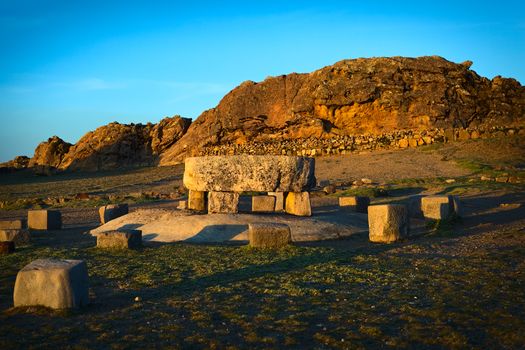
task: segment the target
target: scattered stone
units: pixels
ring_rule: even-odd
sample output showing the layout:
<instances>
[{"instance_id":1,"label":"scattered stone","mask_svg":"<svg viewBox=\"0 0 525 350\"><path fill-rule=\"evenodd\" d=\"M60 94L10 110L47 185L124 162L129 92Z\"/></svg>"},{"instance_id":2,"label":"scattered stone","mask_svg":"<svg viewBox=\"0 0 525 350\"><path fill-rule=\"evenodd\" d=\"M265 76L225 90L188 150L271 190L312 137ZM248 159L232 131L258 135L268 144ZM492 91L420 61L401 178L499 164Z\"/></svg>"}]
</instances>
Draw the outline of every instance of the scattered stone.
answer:
<instances>
[{"instance_id":1,"label":"scattered stone","mask_svg":"<svg viewBox=\"0 0 525 350\"><path fill-rule=\"evenodd\" d=\"M434 196L426 196L421 198L421 209L423 216L428 219L439 220L443 220L449 217L453 213L454 209L454 204L451 197L447 195L438 195Z\"/></svg>"},{"instance_id":2,"label":"scattered stone","mask_svg":"<svg viewBox=\"0 0 525 350\"><path fill-rule=\"evenodd\" d=\"M128 204L111 204L99 208L99 215L101 224L104 224L112 220L122 216L128 214L129 211Z\"/></svg>"},{"instance_id":3,"label":"scattered stone","mask_svg":"<svg viewBox=\"0 0 525 350\"><path fill-rule=\"evenodd\" d=\"M80 260L68 260L38 259L25 266L23 269L18 272L14 289L14 307L39 305L55 309L63 309L76 308L87 305L89 301L88 286L88 277L87 266L85 262Z\"/></svg>"},{"instance_id":4,"label":"scattered stone","mask_svg":"<svg viewBox=\"0 0 525 350\"><path fill-rule=\"evenodd\" d=\"M56 210L28 210L28 225L30 229L40 230L44 230L61 229L62 227L61 212Z\"/></svg>"},{"instance_id":5,"label":"scattered stone","mask_svg":"<svg viewBox=\"0 0 525 350\"><path fill-rule=\"evenodd\" d=\"M1 241L0 239L0 255L5 255L10 254L15 252L15 243L12 241Z\"/></svg>"},{"instance_id":6,"label":"scattered stone","mask_svg":"<svg viewBox=\"0 0 525 350\"><path fill-rule=\"evenodd\" d=\"M275 206L276 198L275 196L253 196L252 199L252 211L255 212L272 212L275 210Z\"/></svg>"},{"instance_id":7,"label":"scattered stone","mask_svg":"<svg viewBox=\"0 0 525 350\"><path fill-rule=\"evenodd\" d=\"M367 213L368 209L368 207L370 204L370 198L365 196L345 196L343 197L339 197L339 206L345 208L361 213Z\"/></svg>"},{"instance_id":8,"label":"scattered stone","mask_svg":"<svg viewBox=\"0 0 525 350\"><path fill-rule=\"evenodd\" d=\"M97 247L100 248L133 249L140 248L142 245L142 230L116 230L114 231L110 231L104 232L97 234Z\"/></svg>"},{"instance_id":9,"label":"scattered stone","mask_svg":"<svg viewBox=\"0 0 525 350\"><path fill-rule=\"evenodd\" d=\"M249 238L250 246L258 248L280 248L288 245L291 241L291 233L290 228L287 224L273 223L254 223L249 225L249 230L248 234Z\"/></svg>"},{"instance_id":10,"label":"scattered stone","mask_svg":"<svg viewBox=\"0 0 525 350\"><path fill-rule=\"evenodd\" d=\"M483 174L480 178L481 181L494 181L494 179L488 176L484 175Z\"/></svg>"},{"instance_id":11,"label":"scattered stone","mask_svg":"<svg viewBox=\"0 0 525 350\"><path fill-rule=\"evenodd\" d=\"M311 216L312 214L310 199L308 192L289 192L286 198L285 211L290 214L300 216Z\"/></svg>"},{"instance_id":12,"label":"scattered stone","mask_svg":"<svg viewBox=\"0 0 525 350\"><path fill-rule=\"evenodd\" d=\"M239 193L235 192L222 192L210 191L208 194L208 213L238 213Z\"/></svg>"},{"instance_id":13,"label":"scattered stone","mask_svg":"<svg viewBox=\"0 0 525 350\"><path fill-rule=\"evenodd\" d=\"M335 185L328 185L323 188L323 191L327 194L331 194L335 193L337 189Z\"/></svg>"},{"instance_id":14,"label":"scattered stone","mask_svg":"<svg viewBox=\"0 0 525 350\"><path fill-rule=\"evenodd\" d=\"M13 241L17 247L18 246L24 245L30 243L30 235L29 230L25 229L0 229L0 241Z\"/></svg>"},{"instance_id":15,"label":"scattered stone","mask_svg":"<svg viewBox=\"0 0 525 350\"><path fill-rule=\"evenodd\" d=\"M206 193L207 192L190 190L188 194L188 209L192 210L201 211L205 211L206 209Z\"/></svg>"},{"instance_id":16,"label":"scattered stone","mask_svg":"<svg viewBox=\"0 0 525 350\"><path fill-rule=\"evenodd\" d=\"M357 180L353 181L352 185L355 186L362 186L363 184L364 183L360 180Z\"/></svg>"},{"instance_id":17,"label":"scattered stone","mask_svg":"<svg viewBox=\"0 0 525 350\"><path fill-rule=\"evenodd\" d=\"M284 211L284 192L268 192L269 197L270 196L274 196L275 198L275 206L274 211L279 212Z\"/></svg>"},{"instance_id":18,"label":"scattered stone","mask_svg":"<svg viewBox=\"0 0 525 350\"><path fill-rule=\"evenodd\" d=\"M313 158L308 158L288 156L266 156L238 155L236 156L222 156L190 157L185 160L184 184L189 190L203 191L232 192L255 191L267 192L274 191L286 191L299 192L313 188L316 183L314 173L315 163Z\"/></svg>"},{"instance_id":19,"label":"scattered stone","mask_svg":"<svg viewBox=\"0 0 525 350\"><path fill-rule=\"evenodd\" d=\"M369 236L370 242L387 243L394 242L408 235L409 229L408 211L406 206L401 204L385 204L381 205L373 205L368 207Z\"/></svg>"},{"instance_id":20,"label":"scattered stone","mask_svg":"<svg viewBox=\"0 0 525 350\"><path fill-rule=\"evenodd\" d=\"M23 219L19 220L6 220L0 221L0 229L23 229L27 228L27 220Z\"/></svg>"},{"instance_id":21,"label":"scattered stone","mask_svg":"<svg viewBox=\"0 0 525 350\"><path fill-rule=\"evenodd\" d=\"M188 209L188 202L185 200L181 200L178 202L177 209L181 210L185 210Z\"/></svg>"},{"instance_id":22,"label":"scattered stone","mask_svg":"<svg viewBox=\"0 0 525 350\"><path fill-rule=\"evenodd\" d=\"M317 185L322 188L327 186L330 185L330 181L325 179L326 180L319 180Z\"/></svg>"},{"instance_id":23,"label":"scattered stone","mask_svg":"<svg viewBox=\"0 0 525 350\"><path fill-rule=\"evenodd\" d=\"M501 183L507 183L509 181L509 177L507 176L499 176L495 178L495 181Z\"/></svg>"},{"instance_id":24,"label":"scattered stone","mask_svg":"<svg viewBox=\"0 0 525 350\"><path fill-rule=\"evenodd\" d=\"M362 178L361 181L363 184L371 184L374 182L370 179L366 178Z\"/></svg>"},{"instance_id":25,"label":"scattered stone","mask_svg":"<svg viewBox=\"0 0 525 350\"><path fill-rule=\"evenodd\" d=\"M444 181L448 184L451 184L456 182L456 180L454 179L447 179Z\"/></svg>"},{"instance_id":26,"label":"scattered stone","mask_svg":"<svg viewBox=\"0 0 525 350\"><path fill-rule=\"evenodd\" d=\"M400 139L398 144L399 144L400 149L401 148L407 148L409 147L409 143L408 139Z\"/></svg>"}]
</instances>

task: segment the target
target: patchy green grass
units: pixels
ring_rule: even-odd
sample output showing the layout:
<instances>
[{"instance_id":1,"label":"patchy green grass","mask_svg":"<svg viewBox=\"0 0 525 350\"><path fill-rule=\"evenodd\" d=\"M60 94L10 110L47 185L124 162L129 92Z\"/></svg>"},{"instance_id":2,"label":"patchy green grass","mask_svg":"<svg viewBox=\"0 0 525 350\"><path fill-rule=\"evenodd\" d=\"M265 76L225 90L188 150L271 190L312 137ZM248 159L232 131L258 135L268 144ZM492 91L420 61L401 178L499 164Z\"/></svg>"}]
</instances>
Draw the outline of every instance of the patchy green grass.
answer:
<instances>
[{"instance_id":1,"label":"patchy green grass","mask_svg":"<svg viewBox=\"0 0 525 350\"><path fill-rule=\"evenodd\" d=\"M244 246L171 244L148 247L138 251L97 250L93 238L65 230L35 234L33 245L18 249L16 254L0 257L0 348L141 348L166 347L205 348L384 348L522 348L525 343L525 302L523 264L525 248L521 243L502 248L483 249L475 242L462 254L449 255L447 251L456 249L457 242L446 237L435 236L416 240L409 244L374 245L363 242L360 249L352 249L350 245L327 247L292 247L277 251L250 249ZM40 308L9 309L16 272L32 260L45 257L85 259L89 269L91 306L69 313L48 311ZM502 241L524 234L519 232L501 233L497 239Z\"/></svg>"}]
</instances>

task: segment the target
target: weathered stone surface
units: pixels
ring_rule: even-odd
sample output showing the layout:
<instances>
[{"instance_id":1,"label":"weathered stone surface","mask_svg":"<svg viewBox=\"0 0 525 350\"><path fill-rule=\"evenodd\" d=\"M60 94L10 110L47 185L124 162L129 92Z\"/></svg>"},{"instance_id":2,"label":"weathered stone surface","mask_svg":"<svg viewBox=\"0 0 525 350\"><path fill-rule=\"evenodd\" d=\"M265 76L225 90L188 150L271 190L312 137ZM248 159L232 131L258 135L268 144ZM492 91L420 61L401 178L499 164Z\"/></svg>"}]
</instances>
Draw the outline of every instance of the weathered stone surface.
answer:
<instances>
[{"instance_id":1,"label":"weathered stone surface","mask_svg":"<svg viewBox=\"0 0 525 350\"><path fill-rule=\"evenodd\" d=\"M184 185L190 190L203 191L230 191L234 192L253 191L267 192L272 191L283 191L300 192L314 187L316 183L314 173L315 164L313 158L309 158L286 156L261 156L240 155L236 156L221 156L193 157L185 159Z\"/></svg>"},{"instance_id":2,"label":"weathered stone surface","mask_svg":"<svg viewBox=\"0 0 525 350\"><path fill-rule=\"evenodd\" d=\"M0 221L0 229L23 229L27 228L27 220L23 219L19 220L6 220Z\"/></svg>"},{"instance_id":3,"label":"weathered stone surface","mask_svg":"<svg viewBox=\"0 0 525 350\"><path fill-rule=\"evenodd\" d=\"M101 224L104 224L111 220L115 219L121 216L128 214L129 210L128 204L123 203L125 204L112 204L100 207L99 210L99 215Z\"/></svg>"},{"instance_id":4,"label":"weathered stone surface","mask_svg":"<svg viewBox=\"0 0 525 350\"><path fill-rule=\"evenodd\" d=\"M15 252L15 243L12 241L1 241L0 239L0 255L6 255Z\"/></svg>"},{"instance_id":5,"label":"weathered stone surface","mask_svg":"<svg viewBox=\"0 0 525 350\"><path fill-rule=\"evenodd\" d=\"M370 198L365 196L342 196L344 197L339 197L339 206L341 207L350 209L360 213L367 213L367 209L370 204Z\"/></svg>"},{"instance_id":6,"label":"weathered stone surface","mask_svg":"<svg viewBox=\"0 0 525 350\"><path fill-rule=\"evenodd\" d=\"M409 229L408 211L406 206L401 204L386 204L382 205L373 205L368 207L369 239L371 242L386 243L394 242L408 235Z\"/></svg>"},{"instance_id":7,"label":"weathered stone surface","mask_svg":"<svg viewBox=\"0 0 525 350\"><path fill-rule=\"evenodd\" d=\"M39 230L43 230L62 229L62 224L61 215L60 211L54 210L28 210L28 227L31 229Z\"/></svg>"},{"instance_id":8,"label":"weathered stone surface","mask_svg":"<svg viewBox=\"0 0 525 350\"><path fill-rule=\"evenodd\" d=\"M68 260L38 259L25 266L17 275L14 290L14 307L39 305L55 309L61 309L76 308L87 305L89 301L88 286L88 277L87 266L85 262L80 260Z\"/></svg>"},{"instance_id":9,"label":"weathered stone surface","mask_svg":"<svg viewBox=\"0 0 525 350\"><path fill-rule=\"evenodd\" d=\"M208 194L208 213L238 213L239 193L233 192L220 192L210 191Z\"/></svg>"},{"instance_id":10,"label":"weathered stone surface","mask_svg":"<svg viewBox=\"0 0 525 350\"><path fill-rule=\"evenodd\" d=\"M97 247L100 248L133 249L140 248L142 245L142 230L116 230L114 231L110 231L99 233L97 235Z\"/></svg>"},{"instance_id":11,"label":"weathered stone surface","mask_svg":"<svg viewBox=\"0 0 525 350\"><path fill-rule=\"evenodd\" d=\"M0 229L0 241L13 241L17 247L18 246L19 246L27 244L30 242L30 235L29 230L25 229Z\"/></svg>"},{"instance_id":12,"label":"weathered stone surface","mask_svg":"<svg viewBox=\"0 0 525 350\"><path fill-rule=\"evenodd\" d=\"M312 214L309 192L289 192L286 198L285 211L290 214L300 216L311 216Z\"/></svg>"},{"instance_id":13,"label":"weathered stone surface","mask_svg":"<svg viewBox=\"0 0 525 350\"><path fill-rule=\"evenodd\" d=\"M192 210L201 211L205 211L206 209L207 194L203 191L199 191L189 190L188 197L188 209Z\"/></svg>"},{"instance_id":14,"label":"weathered stone surface","mask_svg":"<svg viewBox=\"0 0 525 350\"><path fill-rule=\"evenodd\" d=\"M291 233L290 228L287 224L273 223L253 223L249 225L249 230L248 234L249 238L250 246L258 248L280 248L288 245L291 241Z\"/></svg>"},{"instance_id":15,"label":"weathered stone surface","mask_svg":"<svg viewBox=\"0 0 525 350\"><path fill-rule=\"evenodd\" d=\"M285 195L284 197L284 192L268 192L268 195L271 196L275 197L275 206L274 211L278 212L283 211L284 211L284 201Z\"/></svg>"},{"instance_id":16,"label":"weathered stone surface","mask_svg":"<svg viewBox=\"0 0 525 350\"><path fill-rule=\"evenodd\" d=\"M181 210L185 210L188 209L188 201L184 200L181 200L178 202L177 209Z\"/></svg>"},{"instance_id":17,"label":"weathered stone surface","mask_svg":"<svg viewBox=\"0 0 525 350\"><path fill-rule=\"evenodd\" d=\"M252 211L255 212L272 212L276 209L275 208L276 197L272 196L252 196Z\"/></svg>"},{"instance_id":18,"label":"weathered stone surface","mask_svg":"<svg viewBox=\"0 0 525 350\"><path fill-rule=\"evenodd\" d=\"M453 212L453 203L449 195L441 195L437 196L426 196L421 198L421 209L423 216L428 219L438 220L442 220L448 218Z\"/></svg>"},{"instance_id":19,"label":"weathered stone surface","mask_svg":"<svg viewBox=\"0 0 525 350\"><path fill-rule=\"evenodd\" d=\"M34 167L41 166L55 168L59 168L63 158L68 152L72 145L66 142L57 136L53 136L46 141L39 144L35 150L33 158L29 162L29 167Z\"/></svg>"}]
</instances>

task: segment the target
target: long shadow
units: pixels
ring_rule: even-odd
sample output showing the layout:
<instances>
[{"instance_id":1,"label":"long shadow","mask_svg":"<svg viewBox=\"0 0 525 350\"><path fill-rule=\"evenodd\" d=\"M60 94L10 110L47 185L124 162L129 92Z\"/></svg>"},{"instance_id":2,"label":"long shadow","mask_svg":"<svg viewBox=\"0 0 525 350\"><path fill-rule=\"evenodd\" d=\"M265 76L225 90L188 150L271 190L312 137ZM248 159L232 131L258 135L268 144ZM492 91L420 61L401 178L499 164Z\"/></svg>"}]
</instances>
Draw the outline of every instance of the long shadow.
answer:
<instances>
[{"instance_id":1,"label":"long shadow","mask_svg":"<svg viewBox=\"0 0 525 350\"><path fill-rule=\"evenodd\" d=\"M248 225L208 225L195 235L183 241L190 242L197 243L214 241L218 242L225 241L229 241L238 235L248 230Z\"/></svg>"}]
</instances>

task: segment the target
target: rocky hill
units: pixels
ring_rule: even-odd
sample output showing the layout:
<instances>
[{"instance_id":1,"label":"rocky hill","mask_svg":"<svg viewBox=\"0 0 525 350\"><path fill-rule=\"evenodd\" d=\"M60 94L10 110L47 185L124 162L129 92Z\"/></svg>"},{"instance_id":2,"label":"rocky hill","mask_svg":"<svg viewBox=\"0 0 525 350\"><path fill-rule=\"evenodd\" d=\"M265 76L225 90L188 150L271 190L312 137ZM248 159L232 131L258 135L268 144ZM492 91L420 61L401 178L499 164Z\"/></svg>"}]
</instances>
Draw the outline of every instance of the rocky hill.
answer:
<instances>
[{"instance_id":1,"label":"rocky hill","mask_svg":"<svg viewBox=\"0 0 525 350\"><path fill-rule=\"evenodd\" d=\"M292 74L269 78L259 83L246 81L225 96L216 108L204 112L190 127L187 133L175 144L160 156L160 165L166 165L181 162L185 156L199 153L202 148L226 143L241 144L248 142L280 142L292 139L331 138L335 136L368 134L379 135L397 130L422 130L436 128L465 128L475 126L512 125L525 123L525 89L516 80L497 77L491 80L480 76L470 69L471 61L455 64L438 56L414 58L397 57L344 60L308 74Z\"/></svg>"},{"instance_id":2,"label":"rocky hill","mask_svg":"<svg viewBox=\"0 0 525 350\"><path fill-rule=\"evenodd\" d=\"M191 119L176 116L171 118L166 118L157 124L148 123L147 125L137 124L126 125L115 122L98 128L84 135L76 144L72 145L55 136L38 145L32 158L29 163L29 167L34 167L40 172L48 172L53 169L60 170L78 170L91 171L115 169L121 167L131 167L157 164L159 155L181 138L191 124Z\"/></svg>"},{"instance_id":3,"label":"rocky hill","mask_svg":"<svg viewBox=\"0 0 525 350\"><path fill-rule=\"evenodd\" d=\"M415 58L393 57L344 60L307 74L291 74L268 78L260 83L246 81L227 94L215 108L203 112L194 122L178 116L164 119L157 124L138 125L109 124L86 134L74 145L68 144L56 136L38 146L28 166L65 170L100 170L156 164L165 165L180 163L188 156L206 153L210 148L225 153L232 152L231 147L236 147L237 154L252 150L247 145L263 145L258 153L270 150L280 154L282 145L286 144L295 151L295 142L313 148L320 143L330 143L335 140L345 148L344 142L365 143L376 139L390 144L394 141L401 147L429 143L436 138L447 139L446 130L454 128L461 129L468 135L479 135L478 129L500 127L510 128L525 126L525 88L513 79L496 77L491 80L480 76L470 69L472 61L457 64L436 56ZM316 154L314 149L308 155Z\"/></svg>"}]
</instances>

